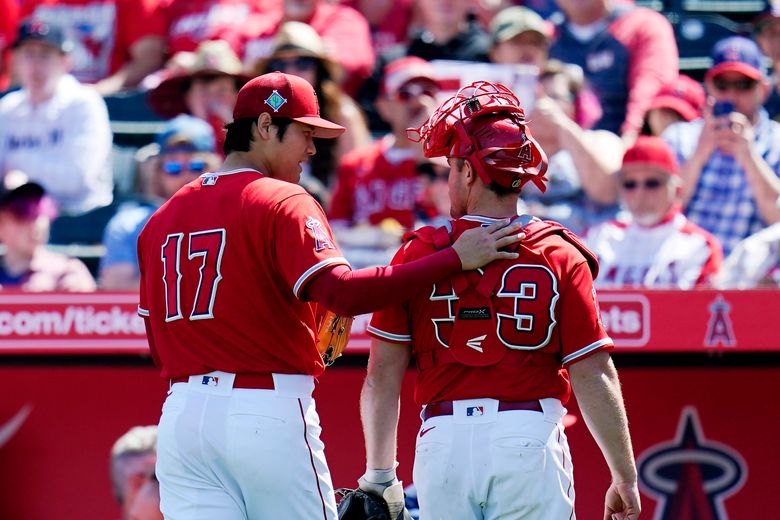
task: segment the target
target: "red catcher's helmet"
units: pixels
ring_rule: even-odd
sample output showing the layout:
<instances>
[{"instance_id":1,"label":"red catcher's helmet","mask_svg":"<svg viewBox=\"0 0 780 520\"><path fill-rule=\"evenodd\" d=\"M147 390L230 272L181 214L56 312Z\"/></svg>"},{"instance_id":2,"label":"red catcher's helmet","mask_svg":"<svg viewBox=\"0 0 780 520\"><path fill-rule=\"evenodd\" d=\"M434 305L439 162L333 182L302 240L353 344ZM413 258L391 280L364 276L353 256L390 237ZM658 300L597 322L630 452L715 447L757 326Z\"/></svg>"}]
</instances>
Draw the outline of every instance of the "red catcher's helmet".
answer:
<instances>
[{"instance_id":1,"label":"red catcher's helmet","mask_svg":"<svg viewBox=\"0 0 780 520\"><path fill-rule=\"evenodd\" d=\"M489 185L491 180L506 188L519 192L526 182L531 181L542 191L546 191L547 156L532 136L517 98L506 86L485 81L478 81L460 89L453 97L446 100L428 120L418 129L406 129L410 140L423 143L425 158L442 156L468 159L484 183Z\"/></svg>"}]
</instances>

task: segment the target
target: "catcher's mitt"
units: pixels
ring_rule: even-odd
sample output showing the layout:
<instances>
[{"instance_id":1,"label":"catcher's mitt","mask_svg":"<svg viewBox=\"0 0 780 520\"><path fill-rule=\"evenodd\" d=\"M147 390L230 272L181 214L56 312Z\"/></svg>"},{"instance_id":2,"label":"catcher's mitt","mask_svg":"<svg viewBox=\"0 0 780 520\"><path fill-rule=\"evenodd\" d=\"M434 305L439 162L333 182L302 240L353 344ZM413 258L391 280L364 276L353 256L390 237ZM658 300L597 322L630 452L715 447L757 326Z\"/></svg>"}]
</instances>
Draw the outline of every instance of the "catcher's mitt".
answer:
<instances>
[{"instance_id":1,"label":"catcher's mitt","mask_svg":"<svg viewBox=\"0 0 780 520\"><path fill-rule=\"evenodd\" d=\"M341 317L330 311L327 310L321 322L318 332L317 345L318 350L322 357L325 365L329 366L339 357L340 357L348 342L354 317Z\"/></svg>"},{"instance_id":2,"label":"catcher's mitt","mask_svg":"<svg viewBox=\"0 0 780 520\"><path fill-rule=\"evenodd\" d=\"M336 490L336 495L341 498L337 507L339 520L412 520L411 516L405 508L395 519L391 518L385 501L381 498L360 489L353 489L343 488Z\"/></svg>"}]
</instances>

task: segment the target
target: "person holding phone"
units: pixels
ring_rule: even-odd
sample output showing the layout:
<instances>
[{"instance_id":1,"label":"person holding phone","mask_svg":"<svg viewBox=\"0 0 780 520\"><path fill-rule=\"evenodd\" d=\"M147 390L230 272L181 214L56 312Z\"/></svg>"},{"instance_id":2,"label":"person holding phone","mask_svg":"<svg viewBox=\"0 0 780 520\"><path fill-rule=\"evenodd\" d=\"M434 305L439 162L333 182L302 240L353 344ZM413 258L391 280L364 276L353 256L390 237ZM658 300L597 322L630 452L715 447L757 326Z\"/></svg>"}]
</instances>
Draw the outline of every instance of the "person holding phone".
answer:
<instances>
[{"instance_id":1,"label":"person holding phone","mask_svg":"<svg viewBox=\"0 0 780 520\"><path fill-rule=\"evenodd\" d=\"M681 165L682 201L687 218L719 238L726 255L742 239L780 220L780 123L771 120L762 106L769 93L770 86L763 69L763 54L753 41L742 37L730 37L716 42L712 54L713 64L705 76L705 86L710 98L701 119L673 124L661 135L674 150Z\"/></svg>"}]
</instances>

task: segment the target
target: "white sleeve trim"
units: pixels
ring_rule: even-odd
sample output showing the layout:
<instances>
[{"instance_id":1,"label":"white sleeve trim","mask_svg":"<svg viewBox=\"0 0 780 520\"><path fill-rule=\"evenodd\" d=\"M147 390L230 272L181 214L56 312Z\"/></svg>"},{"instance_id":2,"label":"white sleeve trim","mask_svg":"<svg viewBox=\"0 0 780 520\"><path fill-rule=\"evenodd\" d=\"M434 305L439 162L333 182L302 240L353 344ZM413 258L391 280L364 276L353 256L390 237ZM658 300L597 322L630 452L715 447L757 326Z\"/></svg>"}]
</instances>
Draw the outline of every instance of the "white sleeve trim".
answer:
<instances>
[{"instance_id":1,"label":"white sleeve trim","mask_svg":"<svg viewBox=\"0 0 780 520\"><path fill-rule=\"evenodd\" d=\"M367 329L366 329L368 333L381 338L396 342L407 342L407 343L412 341L412 336L410 335L396 334L384 331L375 327L368 325Z\"/></svg>"},{"instance_id":2,"label":"white sleeve trim","mask_svg":"<svg viewBox=\"0 0 780 520\"><path fill-rule=\"evenodd\" d=\"M293 291L296 298L300 299L300 291L303 286L312 276L327 266L335 264L341 264L350 265L346 258L342 257L334 257L323 260L311 267L301 275L294 285Z\"/></svg>"},{"instance_id":3,"label":"white sleeve trim","mask_svg":"<svg viewBox=\"0 0 780 520\"><path fill-rule=\"evenodd\" d=\"M614 342L610 337L606 337L591 344L575 352L564 357L562 361L563 365L565 365L578 358L586 355L608 344L612 344Z\"/></svg>"},{"instance_id":4,"label":"white sleeve trim","mask_svg":"<svg viewBox=\"0 0 780 520\"><path fill-rule=\"evenodd\" d=\"M137 311L138 315L144 317L149 317L150 315L149 311L150 310L142 308L139 304Z\"/></svg>"}]
</instances>

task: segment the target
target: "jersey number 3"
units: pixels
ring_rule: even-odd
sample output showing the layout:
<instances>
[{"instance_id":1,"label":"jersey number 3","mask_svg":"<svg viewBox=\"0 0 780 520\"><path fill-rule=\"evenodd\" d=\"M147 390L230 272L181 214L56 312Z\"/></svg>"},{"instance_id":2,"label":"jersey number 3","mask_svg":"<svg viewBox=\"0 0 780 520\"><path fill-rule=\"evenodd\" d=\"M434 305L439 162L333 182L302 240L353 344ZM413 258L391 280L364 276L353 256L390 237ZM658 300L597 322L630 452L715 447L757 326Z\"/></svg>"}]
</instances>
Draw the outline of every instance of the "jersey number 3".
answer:
<instances>
[{"instance_id":1,"label":"jersey number 3","mask_svg":"<svg viewBox=\"0 0 780 520\"><path fill-rule=\"evenodd\" d=\"M222 278L221 271L221 263L225 245L226 233L225 229L214 229L190 233L187 237L187 257L190 261L200 257L199 279L189 319L193 320L212 319L218 284ZM184 318L181 308L181 289L182 275L180 267L181 261L182 243L185 237L184 233L168 234L166 240L161 249L161 260L163 264L163 280L165 291L166 313L166 323Z\"/></svg>"}]
</instances>

